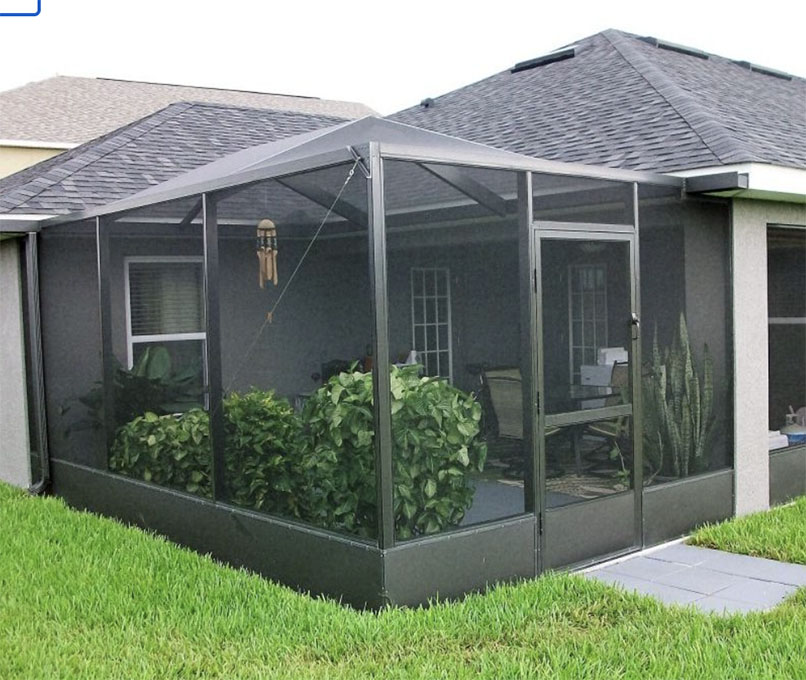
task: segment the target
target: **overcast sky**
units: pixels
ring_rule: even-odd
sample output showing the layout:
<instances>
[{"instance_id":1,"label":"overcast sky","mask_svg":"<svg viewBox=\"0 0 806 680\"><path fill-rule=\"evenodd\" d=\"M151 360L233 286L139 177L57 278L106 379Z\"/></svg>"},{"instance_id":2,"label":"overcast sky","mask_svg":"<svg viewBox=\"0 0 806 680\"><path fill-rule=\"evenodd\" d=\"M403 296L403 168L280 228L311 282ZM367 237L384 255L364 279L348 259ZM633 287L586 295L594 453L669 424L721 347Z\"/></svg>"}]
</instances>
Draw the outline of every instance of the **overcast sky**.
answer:
<instances>
[{"instance_id":1,"label":"overcast sky","mask_svg":"<svg viewBox=\"0 0 806 680\"><path fill-rule=\"evenodd\" d=\"M451 90L610 27L691 46L806 77L806 4L801 0L751 2L710 0L651 2L566 0L519 2L500 0L451 2L408 0L402 2L290 0L42 0L42 15L32 18L0 17L0 91L57 74L105 77L307 95L364 102L384 115Z\"/></svg>"}]
</instances>

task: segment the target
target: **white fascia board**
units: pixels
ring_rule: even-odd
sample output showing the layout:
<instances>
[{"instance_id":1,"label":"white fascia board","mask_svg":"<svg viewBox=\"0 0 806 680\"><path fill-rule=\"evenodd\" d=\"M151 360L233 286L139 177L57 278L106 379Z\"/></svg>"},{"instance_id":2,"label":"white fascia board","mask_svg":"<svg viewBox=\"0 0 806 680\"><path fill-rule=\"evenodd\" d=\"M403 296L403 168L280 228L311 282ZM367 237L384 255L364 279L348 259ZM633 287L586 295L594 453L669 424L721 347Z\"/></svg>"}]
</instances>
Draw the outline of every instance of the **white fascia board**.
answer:
<instances>
[{"instance_id":1,"label":"white fascia board","mask_svg":"<svg viewBox=\"0 0 806 680\"><path fill-rule=\"evenodd\" d=\"M40 231L40 223L50 218L54 217L54 215L28 214L15 214L0 214L0 232L7 233L22 233L36 231Z\"/></svg>"},{"instance_id":2,"label":"white fascia board","mask_svg":"<svg viewBox=\"0 0 806 680\"><path fill-rule=\"evenodd\" d=\"M70 150L80 145L76 143L29 140L0 139L0 147L28 148L43 149L47 149Z\"/></svg>"},{"instance_id":3,"label":"white fascia board","mask_svg":"<svg viewBox=\"0 0 806 680\"><path fill-rule=\"evenodd\" d=\"M690 177L733 172L748 174L748 188L727 192L715 192L716 195L802 203L806 203L806 169L793 168L761 163L743 163L699 168L668 173L667 174L680 177Z\"/></svg>"}]
</instances>

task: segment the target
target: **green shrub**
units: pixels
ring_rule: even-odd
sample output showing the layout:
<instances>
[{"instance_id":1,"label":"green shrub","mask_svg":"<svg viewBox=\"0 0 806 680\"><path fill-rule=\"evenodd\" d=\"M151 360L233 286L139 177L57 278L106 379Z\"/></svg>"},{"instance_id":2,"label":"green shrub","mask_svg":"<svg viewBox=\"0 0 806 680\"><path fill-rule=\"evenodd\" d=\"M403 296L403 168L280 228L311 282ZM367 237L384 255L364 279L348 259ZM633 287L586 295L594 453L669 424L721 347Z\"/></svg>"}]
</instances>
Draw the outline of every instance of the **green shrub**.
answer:
<instances>
[{"instance_id":1,"label":"green shrub","mask_svg":"<svg viewBox=\"0 0 806 680\"><path fill-rule=\"evenodd\" d=\"M242 395L234 393L224 399L227 482L232 502L249 508L299 518L318 526L373 537L377 528L372 378L370 373L352 372L335 375L307 401L302 423L288 403L269 392L254 390ZM391 372L395 526L400 539L432 533L460 523L474 495L468 475L472 468L483 469L487 448L478 436L482 409L473 397L439 379L418 377L418 367L408 367ZM118 429L109 459L111 471L208 497L212 495L209 415L198 408L179 415L158 415L149 411Z\"/></svg>"},{"instance_id":2,"label":"green shrub","mask_svg":"<svg viewBox=\"0 0 806 680\"><path fill-rule=\"evenodd\" d=\"M226 456L227 478L232 501L243 506L287 516L299 516L300 477L297 453L299 447L300 421L287 401L278 398L270 391L253 390L243 395L233 393L224 400L224 410L226 422Z\"/></svg>"},{"instance_id":3,"label":"green shrub","mask_svg":"<svg viewBox=\"0 0 806 680\"><path fill-rule=\"evenodd\" d=\"M201 381L202 370L198 359L183 366L175 367L168 351L164 346L148 346L129 371L116 363L112 381L114 417L114 423L125 424L149 411L159 416L187 410L201 405L203 396ZM100 430L103 426L103 413L104 391L102 383L98 382L83 396L70 400L61 407L61 415L67 414L77 402L87 413L67 427L64 433L67 437L74 431L89 429Z\"/></svg>"},{"instance_id":4,"label":"green shrub","mask_svg":"<svg viewBox=\"0 0 806 680\"><path fill-rule=\"evenodd\" d=\"M275 398L273 393L254 390L242 396L233 392L223 402L226 432L225 459L228 486L233 502L250 508L283 514L297 515L298 493L293 482L301 476L293 469L294 457L286 455L297 450L300 425L290 405L284 400ZM211 453L209 415L200 409L193 409L182 414L160 416L152 412L136 417L117 431L109 462L111 470L173 488L211 497Z\"/></svg>"},{"instance_id":5,"label":"green shrub","mask_svg":"<svg viewBox=\"0 0 806 680\"><path fill-rule=\"evenodd\" d=\"M446 527L458 525L472 502L474 492L467 475L472 469L483 470L487 452L486 443L479 437L482 408L473 396L451 386L445 380L418 377L416 368L393 369L391 380L394 477L394 506L397 535L401 538L434 533Z\"/></svg>"},{"instance_id":6,"label":"green shrub","mask_svg":"<svg viewBox=\"0 0 806 680\"><path fill-rule=\"evenodd\" d=\"M486 458L486 445L478 438L482 408L473 397L436 378L420 378L418 367L392 368L391 385L395 525L398 538L435 533L460 522L472 502L473 492L468 475L472 468L482 469ZM307 401L304 416L306 426L303 464L307 472L306 518L318 525L368 536L376 534L376 482L374 466L372 399L372 379L370 374L354 372L335 375Z\"/></svg>"},{"instance_id":7,"label":"green shrub","mask_svg":"<svg viewBox=\"0 0 806 680\"><path fill-rule=\"evenodd\" d=\"M306 496L303 511L304 518L316 525L366 536L374 536L376 532L376 501L373 441L374 433L372 398L372 377L370 373L344 372L334 376L307 400L303 414L305 426L302 461L305 477Z\"/></svg>"},{"instance_id":8,"label":"green shrub","mask_svg":"<svg viewBox=\"0 0 806 680\"><path fill-rule=\"evenodd\" d=\"M109 458L109 470L165 486L209 497L212 493L210 469L210 429L208 413L200 409L192 409L182 414L159 416L151 411L135 418L118 429Z\"/></svg>"}]
</instances>

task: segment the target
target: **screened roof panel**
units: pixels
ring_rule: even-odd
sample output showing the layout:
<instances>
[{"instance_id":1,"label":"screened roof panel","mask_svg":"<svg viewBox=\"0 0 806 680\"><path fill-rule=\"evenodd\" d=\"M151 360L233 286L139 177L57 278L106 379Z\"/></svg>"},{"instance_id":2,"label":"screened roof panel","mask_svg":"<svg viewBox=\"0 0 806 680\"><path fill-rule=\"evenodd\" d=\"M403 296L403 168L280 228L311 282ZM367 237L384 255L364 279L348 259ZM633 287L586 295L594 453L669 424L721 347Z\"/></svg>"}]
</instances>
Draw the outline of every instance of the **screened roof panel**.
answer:
<instances>
[{"instance_id":1,"label":"screened roof panel","mask_svg":"<svg viewBox=\"0 0 806 680\"><path fill-rule=\"evenodd\" d=\"M379 142L382 146L431 159L443 159L448 162L457 157L484 165L528 167L534 160L517 154L375 117L366 118L250 148L230 155L109 205L98 212L102 214L130 209L148 203L154 203L224 187L255 179L261 174L270 175L273 167L279 169L289 164L320 158L329 154L331 163L354 160L350 148L362 150L366 159L366 147L369 142Z\"/></svg>"},{"instance_id":2,"label":"screened roof panel","mask_svg":"<svg viewBox=\"0 0 806 680\"><path fill-rule=\"evenodd\" d=\"M380 118L368 117L242 150L104 207L85 213L80 216L102 215L136 208L151 204L217 190L270 177L279 177L310 169L319 170L328 166L354 162L353 151L358 151L364 163L368 165L368 145L372 142L380 143L383 157L417 161L423 164L458 164L469 170L471 166L552 173L564 178L586 177L667 184L682 183L678 178L540 160ZM51 224L69 221L65 218L54 218ZM511 187L512 179L501 177ZM487 187L496 192L497 187Z\"/></svg>"}]
</instances>

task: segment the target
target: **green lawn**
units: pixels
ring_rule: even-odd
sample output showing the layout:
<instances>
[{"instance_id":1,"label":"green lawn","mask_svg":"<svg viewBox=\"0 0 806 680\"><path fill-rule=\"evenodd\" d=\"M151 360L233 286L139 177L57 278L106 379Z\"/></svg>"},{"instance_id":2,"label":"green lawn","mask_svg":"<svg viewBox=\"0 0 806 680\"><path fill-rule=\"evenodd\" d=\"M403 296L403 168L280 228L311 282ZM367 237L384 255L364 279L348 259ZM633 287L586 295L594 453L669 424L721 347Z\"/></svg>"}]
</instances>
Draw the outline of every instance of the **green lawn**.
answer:
<instances>
[{"instance_id":1,"label":"green lawn","mask_svg":"<svg viewBox=\"0 0 806 680\"><path fill-rule=\"evenodd\" d=\"M806 564L806 497L800 497L794 503L776 508L772 511L753 514L721 524L704 527L695 533L689 542L695 545L766 558L802 564Z\"/></svg>"},{"instance_id":2,"label":"green lawn","mask_svg":"<svg viewBox=\"0 0 806 680\"><path fill-rule=\"evenodd\" d=\"M325 601L316 601L248 574L232 570L155 537L88 514L70 511L57 499L31 498L0 484L0 678L78 678L83 679L190 678L496 678L542 677L547 678L806 678L806 590L770 613L721 618L673 608L572 575L551 575L518 586L500 587L489 594L427 609L359 613Z\"/></svg>"}]
</instances>

